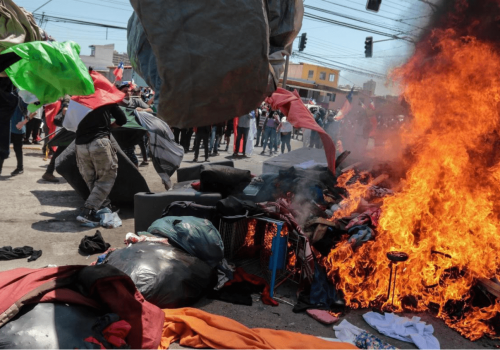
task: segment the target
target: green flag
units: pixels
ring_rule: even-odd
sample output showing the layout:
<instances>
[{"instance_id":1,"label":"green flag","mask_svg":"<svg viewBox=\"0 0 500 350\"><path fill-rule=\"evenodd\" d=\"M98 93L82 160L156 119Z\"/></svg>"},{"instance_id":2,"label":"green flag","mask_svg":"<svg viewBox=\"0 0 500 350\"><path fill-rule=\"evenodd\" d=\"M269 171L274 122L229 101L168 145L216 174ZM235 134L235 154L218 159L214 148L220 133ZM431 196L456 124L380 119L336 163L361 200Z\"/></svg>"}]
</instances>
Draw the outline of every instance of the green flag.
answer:
<instances>
[{"instance_id":1,"label":"green flag","mask_svg":"<svg viewBox=\"0 0 500 350\"><path fill-rule=\"evenodd\" d=\"M6 68L5 72L17 88L28 91L35 95L39 100L41 105L53 103L66 94L83 96L92 94L95 92L92 78L90 76L86 67L79 57L80 47L77 43L71 41L59 43L60 42L53 42L37 41L16 45L4 51L3 54L13 52L19 56L21 60ZM30 110L39 108L30 105Z\"/></svg>"}]
</instances>

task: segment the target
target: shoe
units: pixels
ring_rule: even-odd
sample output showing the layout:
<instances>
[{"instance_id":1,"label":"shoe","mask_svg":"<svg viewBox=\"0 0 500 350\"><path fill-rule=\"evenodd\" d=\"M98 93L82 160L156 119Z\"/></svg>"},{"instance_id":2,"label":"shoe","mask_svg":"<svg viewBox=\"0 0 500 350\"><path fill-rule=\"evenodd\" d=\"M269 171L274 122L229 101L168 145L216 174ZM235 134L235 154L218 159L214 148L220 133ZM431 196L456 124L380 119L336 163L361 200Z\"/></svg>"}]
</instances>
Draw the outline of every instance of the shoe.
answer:
<instances>
[{"instance_id":1,"label":"shoe","mask_svg":"<svg viewBox=\"0 0 500 350\"><path fill-rule=\"evenodd\" d=\"M23 169L15 169L11 174L11 176L16 176L24 173Z\"/></svg>"},{"instance_id":2,"label":"shoe","mask_svg":"<svg viewBox=\"0 0 500 350\"><path fill-rule=\"evenodd\" d=\"M196 158L193 159L193 162L197 162L198 160L197 156Z\"/></svg>"},{"instance_id":3,"label":"shoe","mask_svg":"<svg viewBox=\"0 0 500 350\"><path fill-rule=\"evenodd\" d=\"M205 158L205 162L210 162L210 159L209 158Z\"/></svg>"},{"instance_id":4,"label":"shoe","mask_svg":"<svg viewBox=\"0 0 500 350\"><path fill-rule=\"evenodd\" d=\"M28 139L24 139L23 144L31 144L30 140Z\"/></svg>"},{"instance_id":5,"label":"shoe","mask_svg":"<svg viewBox=\"0 0 500 350\"><path fill-rule=\"evenodd\" d=\"M96 216L96 211L92 209L86 208L82 208L80 213L77 217L76 220L83 223L100 223L100 218L99 220Z\"/></svg>"},{"instance_id":6,"label":"shoe","mask_svg":"<svg viewBox=\"0 0 500 350\"><path fill-rule=\"evenodd\" d=\"M150 163L146 161L142 161L144 162L141 162L139 166L142 167L148 166L149 164Z\"/></svg>"},{"instance_id":7,"label":"shoe","mask_svg":"<svg viewBox=\"0 0 500 350\"><path fill-rule=\"evenodd\" d=\"M107 204L109 205L103 206L101 207L100 210L106 208L110 209L113 213L118 212L119 212L119 211L118 207L115 206L111 204Z\"/></svg>"},{"instance_id":8,"label":"shoe","mask_svg":"<svg viewBox=\"0 0 500 350\"><path fill-rule=\"evenodd\" d=\"M236 157L238 156L238 153L232 153L234 154L231 156Z\"/></svg>"},{"instance_id":9,"label":"shoe","mask_svg":"<svg viewBox=\"0 0 500 350\"><path fill-rule=\"evenodd\" d=\"M47 172L43 174L42 179L49 182L57 183L60 181L52 174Z\"/></svg>"},{"instance_id":10,"label":"shoe","mask_svg":"<svg viewBox=\"0 0 500 350\"><path fill-rule=\"evenodd\" d=\"M263 151L259 154L264 155L265 153L265 151Z\"/></svg>"},{"instance_id":11,"label":"shoe","mask_svg":"<svg viewBox=\"0 0 500 350\"><path fill-rule=\"evenodd\" d=\"M40 142L35 140L34 142L33 140L33 144L38 145L40 144Z\"/></svg>"},{"instance_id":12,"label":"shoe","mask_svg":"<svg viewBox=\"0 0 500 350\"><path fill-rule=\"evenodd\" d=\"M243 152L243 157L246 158L248 156L244 153Z\"/></svg>"},{"instance_id":13,"label":"shoe","mask_svg":"<svg viewBox=\"0 0 500 350\"><path fill-rule=\"evenodd\" d=\"M218 153L212 153L212 156L217 156L221 155L217 152Z\"/></svg>"}]
</instances>

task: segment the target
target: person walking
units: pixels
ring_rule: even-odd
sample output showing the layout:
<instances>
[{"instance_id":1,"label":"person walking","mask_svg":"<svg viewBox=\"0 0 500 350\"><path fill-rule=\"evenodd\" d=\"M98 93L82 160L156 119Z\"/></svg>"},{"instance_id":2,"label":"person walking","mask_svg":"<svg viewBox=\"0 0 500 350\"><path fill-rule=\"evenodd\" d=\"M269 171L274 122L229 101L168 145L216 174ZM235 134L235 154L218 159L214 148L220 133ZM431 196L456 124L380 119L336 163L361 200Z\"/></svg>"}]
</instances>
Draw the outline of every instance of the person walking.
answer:
<instances>
[{"instance_id":1,"label":"person walking","mask_svg":"<svg viewBox=\"0 0 500 350\"><path fill-rule=\"evenodd\" d=\"M241 142L243 139L242 151L243 149L243 156L246 157L246 148L248 136L250 128L250 122L251 116L250 114L246 114L238 118L237 135L237 137L235 145L235 152L233 153L233 157L234 157L238 156L239 150L241 146ZM256 113L253 111L249 113Z\"/></svg>"},{"instance_id":2,"label":"person walking","mask_svg":"<svg viewBox=\"0 0 500 350\"><path fill-rule=\"evenodd\" d=\"M11 176L16 176L24 173L23 162L23 153L22 149L23 145L23 136L26 132L26 125L29 121L27 106L22 100L22 99L18 97L18 105L14 113L11 118L11 142L13 145L17 163L16 169L11 173Z\"/></svg>"},{"instance_id":3,"label":"person walking","mask_svg":"<svg viewBox=\"0 0 500 350\"><path fill-rule=\"evenodd\" d=\"M259 117L257 120L257 131L255 147L262 147L264 138L263 136L264 124L269 112L269 108L264 104L261 109L260 114L259 112Z\"/></svg>"},{"instance_id":4,"label":"person walking","mask_svg":"<svg viewBox=\"0 0 500 350\"><path fill-rule=\"evenodd\" d=\"M117 175L118 167L118 162L117 151L113 147L110 138L111 129L123 125L127 122L126 116L117 104L110 104L95 109L89 113L85 117L80 123L77 128L75 141L76 147L76 156L78 168L90 191L90 195L85 202L80 214L77 216L77 220L84 223L95 223L100 221L96 216L96 212L102 208L111 206L108 196L112 189ZM111 119L115 119L115 123L111 123Z\"/></svg>"},{"instance_id":5,"label":"person walking","mask_svg":"<svg viewBox=\"0 0 500 350\"><path fill-rule=\"evenodd\" d=\"M208 162L209 160L209 138L211 127L212 126L202 126L204 127L200 127L196 128L195 134L194 149L194 157L193 162L197 162L199 154L200 146L201 141L203 140L204 145L205 157L205 161Z\"/></svg>"},{"instance_id":6,"label":"person walking","mask_svg":"<svg viewBox=\"0 0 500 350\"><path fill-rule=\"evenodd\" d=\"M269 143L270 156L273 152L273 147L275 147L276 141L276 129L279 124L279 116L278 112L274 112L269 114L264 123L263 149L261 153L262 155L265 154L266 147L267 147Z\"/></svg>"},{"instance_id":7,"label":"person walking","mask_svg":"<svg viewBox=\"0 0 500 350\"><path fill-rule=\"evenodd\" d=\"M39 131L41 126L44 110L43 106L36 111L30 114L28 123L26 125L26 131L24 140L24 144L39 144L40 139L39 136ZM29 139L31 135L32 139L31 143Z\"/></svg>"},{"instance_id":8,"label":"person walking","mask_svg":"<svg viewBox=\"0 0 500 350\"><path fill-rule=\"evenodd\" d=\"M226 143L226 147L225 151L227 152L229 147L231 134L233 133L233 122L234 118L229 119L231 120L226 121L226 126L224 134L225 139Z\"/></svg>"},{"instance_id":9,"label":"person walking","mask_svg":"<svg viewBox=\"0 0 500 350\"><path fill-rule=\"evenodd\" d=\"M283 117L279 126L278 127L278 132L280 132L281 136L281 152L283 155L286 146L289 153L291 150L291 145L290 143L292 135L293 130L293 126L288 122L286 117Z\"/></svg>"}]
</instances>

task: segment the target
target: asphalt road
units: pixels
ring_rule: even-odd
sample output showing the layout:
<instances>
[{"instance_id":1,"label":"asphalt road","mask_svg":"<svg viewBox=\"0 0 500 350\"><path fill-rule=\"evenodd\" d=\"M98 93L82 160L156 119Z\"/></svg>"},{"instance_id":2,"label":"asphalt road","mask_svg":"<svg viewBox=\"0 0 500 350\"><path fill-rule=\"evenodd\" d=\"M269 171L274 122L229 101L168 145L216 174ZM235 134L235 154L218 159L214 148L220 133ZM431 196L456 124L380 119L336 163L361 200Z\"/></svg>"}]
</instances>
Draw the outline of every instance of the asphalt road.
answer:
<instances>
[{"instance_id":1,"label":"asphalt road","mask_svg":"<svg viewBox=\"0 0 500 350\"><path fill-rule=\"evenodd\" d=\"M15 158L12 151L10 158L5 161L3 172L0 176L0 238L2 245L16 247L28 245L43 251L43 256L36 261L29 263L24 259L0 262L0 272L21 267L38 268L51 265L90 264L97 256L83 256L78 253L78 246L83 236L95 234L95 229L81 227L75 218L84 202L64 179L60 178L61 182L56 184L40 180L49 162L44 160L39 146L25 145L24 152L25 173L16 177L9 177L10 172L15 169ZM239 306L206 299L201 300L194 306L206 311L234 319L250 327L263 327L286 330L327 337L334 337L333 327L322 325L305 314L294 314L290 305L282 303L277 307L265 306L256 297L253 306ZM441 343L441 348L493 348L500 343L485 339L475 342L470 342L448 327L441 321L427 314L421 314L422 319L434 326L436 336ZM129 208L121 208L120 215L124 226L114 229L100 229L106 242L117 248L124 247L123 241L127 232L133 232L133 210ZM391 344L400 348L416 348L413 344L403 342L382 336L362 319L362 315L369 310L351 310L344 317L350 322L378 336ZM236 167L248 169L255 174L260 174L262 170L262 162L270 157L259 155L261 149L256 147L256 154L248 158L235 160ZM160 179L151 164L139 169L153 192L164 191ZM293 304L296 300L297 284L286 283L277 289L278 297ZM188 152L182 165L183 167L192 165L193 154ZM213 160L222 160L231 157L231 153L222 151L220 156L211 158ZM292 141L292 150L301 146L301 142Z\"/></svg>"}]
</instances>

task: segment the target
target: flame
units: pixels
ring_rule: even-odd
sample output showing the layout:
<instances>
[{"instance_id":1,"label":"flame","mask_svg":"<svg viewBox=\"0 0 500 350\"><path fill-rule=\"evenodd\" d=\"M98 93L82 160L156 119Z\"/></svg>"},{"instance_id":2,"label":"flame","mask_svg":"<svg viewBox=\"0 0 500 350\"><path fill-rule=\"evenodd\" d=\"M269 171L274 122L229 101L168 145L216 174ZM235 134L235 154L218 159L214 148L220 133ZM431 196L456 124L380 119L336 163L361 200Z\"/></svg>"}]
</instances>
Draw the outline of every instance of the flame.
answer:
<instances>
[{"instance_id":1,"label":"flame","mask_svg":"<svg viewBox=\"0 0 500 350\"><path fill-rule=\"evenodd\" d=\"M401 312L404 308L416 311L435 310L439 318L471 340L476 340L485 335L496 336L490 321L500 312L500 301L482 309L471 305L471 289L479 278L492 278L499 275L500 257L500 242L498 238L500 225L500 158L495 152L500 140L500 54L493 45L472 36L461 36L455 29L434 29L428 40L418 45L416 53L405 65L394 72L403 87L404 98L409 101L414 118L408 133L402 130L402 138L410 147L410 166L397 194L384 198L378 233L374 241L368 242L354 252L349 245L339 244L322 263L327 267L328 275L344 293L347 305L354 308L372 306L378 304L387 307L392 303L386 299L390 269L386 253L390 251L403 251L409 255L408 261L397 264L398 269L393 310ZM364 185L347 184L349 175L344 174L339 180L348 190L350 198L334 219L350 214L358 205L365 192ZM458 315L451 311L455 308L461 309ZM427 57L430 50L434 57Z\"/></svg>"},{"instance_id":2,"label":"flame","mask_svg":"<svg viewBox=\"0 0 500 350\"><path fill-rule=\"evenodd\" d=\"M333 221L333 220L349 216L354 212L355 212L362 200L367 194L371 185L362 184L362 180L370 177L369 173L363 173L360 178L356 181L352 181L356 174L354 170L350 170L338 177L337 182L337 186L345 189L349 193L349 197L344 200L340 204L340 209L334 212L334 214L330 220Z\"/></svg>"}]
</instances>

